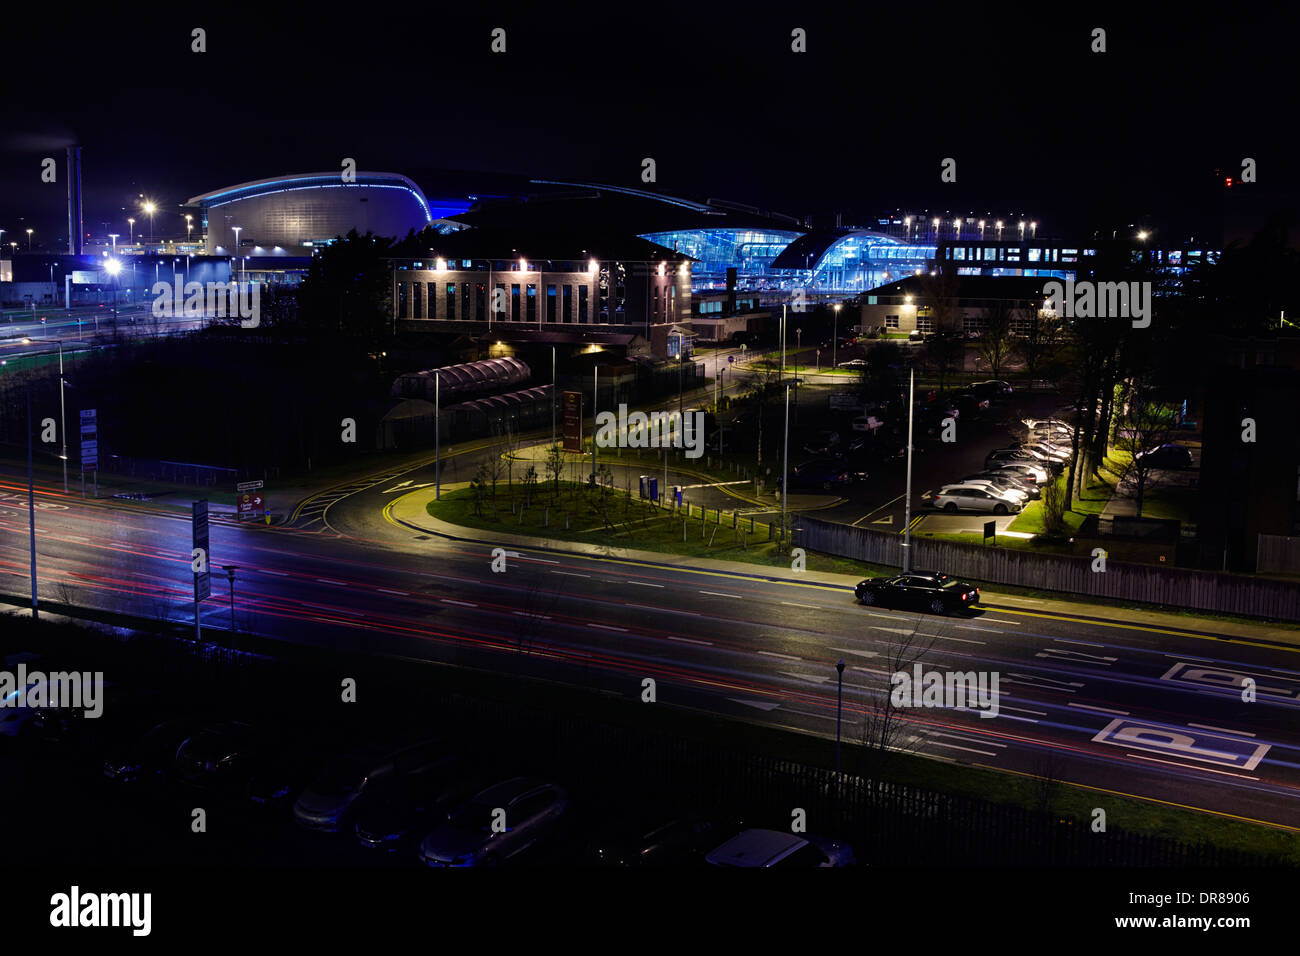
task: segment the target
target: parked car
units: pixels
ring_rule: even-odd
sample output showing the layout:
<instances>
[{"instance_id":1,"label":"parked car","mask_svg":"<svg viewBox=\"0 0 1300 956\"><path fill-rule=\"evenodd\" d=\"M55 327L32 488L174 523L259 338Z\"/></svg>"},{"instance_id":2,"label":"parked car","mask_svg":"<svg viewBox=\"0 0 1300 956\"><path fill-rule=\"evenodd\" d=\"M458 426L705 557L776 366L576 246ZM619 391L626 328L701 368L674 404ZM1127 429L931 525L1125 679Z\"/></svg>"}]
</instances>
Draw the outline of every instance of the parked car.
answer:
<instances>
[{"instance_id":1,"label":"parked car","mask_svg":"<svg viewBox=\"0 0 1300 956\"><path fill-rule=\"evenodd\" d=\"M335 758L295 802L293 814L295 821L305 828L328 832L336 832L351 824L361 803L405 778L441 769L448 769L457 762L457 755L440 740L425 740L390 750L367 748Z\"/></svg>"},{"instance_id":2,"label":"parked car","mask_svg":"<svg viewBox=\"0 0 1300 956\"><path fill-rule=\"evenodd\" d=\"M198 721L186 717L157 723L141 736L125 738L109 749L103 761L103 776L121 786L157 787L173 769L177 752L184 741L190 737L199 725Z\"/></svg>"},{"instance_id":3,"label":"parked car","mask_svg":"<svg viewBox=\"0 0 1300 956\"><path fill-rule=\"evenodd\" d=\"M955 514L960 510L967 511L988 512L1000 515L1020 512L1023 508L1023 501L1006 494L971 485L961 485L942 488L930 498L930 503L934 508Z\"/></svg>"},{"instance_id":4,"label":"parked car","mask_svg":"<svg viewBox=\"0 0 1300 956\"><path fill-rule=\"evenodd\" d=\"M174 763L176 779L181 783L194 788L229 793L243 790L252 770L252 756L258 742L258 729L249 724L240 722L206 723L183 742L177 750Z\"/></svg>"},{"instance_id":5,"label":"parked car","mask_svg":"<svg viewBox=\"0 0 1300 956\"><path fill-rule=\"evenodd\" d=\"M706 862L716 866L739 867L781 867L810 868L851 866L855 861L853 851L848 845L810 834L797 834L778 830L748 829L726 841L706 855Z\"/></svg>"},{"instance_id":6,"label":"parked car","mask_svg":"<svg viewBox=\"0 0 1300 956\"><path fill-rule=\"evenodd\" d=\"M640 867L672 866L679 867L703 864L705 855L723 839L740 831L744 827L739 821L722 823L693 816L686 816L635 829L636 836L628 836L629 829L621 820L609 827L609 832L597 834L588 840L584 860L600 866Z\"/></svg>"},{"instance_id":7,"label":"parked car","mask_svg":"<svg viewBox=\"0 0 1300 956\"><path fill-rule=\"evenodd\" d=\"M1005 482L997 482L986 479L969 479L943 486L941 491L946 491L951 489L974 488L982 488L1004 498L1011 498L1019 502L1022 506L1030 497L1028 493Z\"/></svg>"},{"instance_id":8,"label":"parked car","mask_svg":"<svg viewBox=\"0 0 1300 956\"><path fill-rule=\"evenodd\" d=\"M790 488L817 488L827 491L845 487L856 481L866 477L865 473L852 471L844 462L829 460L814 460L795 466L790 472ZM781 479L776 483L780 487Z\"/></svg>"},{"instance_id":9,"label":"parked car","mask_svg":"<svg viewBox=\"0 0 1300 956\"><path fill-rule=\"evenodd\" d=\"M1026 418L1021 421L1028 428L1033 429L1041 425L1062 428L1072 431L1073 427L1070 423L1059 419L1040 419Z\"/></svg>"},{"instance_id":10,"label":"parked car","mask_svg":"<svg viewBox=\"0 0 1300 956\"><path fill-rule=\"evenodd\" d=\"M1026 481L1037 485L1047 479L1047 472L1036 463L1032 462L1013 460L1009 459L991 462L987 461L985 466L987 470L1005 471L1022 478Z\"/></svg>"},{"instance_id":11,"label":"parked car","mask_svg":"<svg viewBox=\"0 0 1300 956\"><path fill-rule=\"evenodd\" d=\"M913 571L906 575L864 579L854 588L857 602L870 606L875 605L919 610L923 609L941 615L972 607L979 599L979 588L939 572Z\"/></svg>"},{"instance_id":12,"label":"parked car","mask_svg":"<svg viewBox=\"0 0 1300 956\"><path fill-rule=\"evenodd\" d=\"M1046 481L1049 476L1049 470L1043 460L1029 452L1011 448L992 450L986 457L984 465L986 469L998 467L1011 463L1031 467L1036 479L1039 483Z\"/></svg>"},{"instance_id":13,"label":"parked car","mask_svg":"<svg viewBox=\"0 0 1300 956\"><path fill-rule=\"evenodd\" d=\"M991 403L988 397L982 396L972 390L967 389L954 392L951 397L959 410L970 418L979 417L989 410Z\"/></svg>"},{"instance_id":14,"label":"parked car","mask_svg":"<svg viewBox=\"0 0 1300 956\"><path fill-rule=\"evenodd\" d=\"M388 789L360 809L356 816L354 830L361 847L391 852L413 849L422 837L431 831L464 797L463 789L442 775L425 775L401 782Z\"/></svg>"},{"instance_id":15,"label":"parked car","mask_svg":"<svg viewBox=\"0 0 1300 956\"><path fill-rule=\"evenodd\" d=\"M1070 446L1044 442L1023 443L1019 447L1033 454L1040 455L1047 460L1064 464L1070 459Z\"/></svg>"},{"instance_id":16,"label":"parked car","mask_svg":"<svg viewBox=\"0 0 1300 956\"><path fill-rule=\"evenodd\" d=\"M971 389L978 394L991 398L1004 397L1012 394L1014 390L1010 383L1003 380L987 380L979 382L972 383Z\"/></svg>"},{"instance_id":17,"label":"parked car","mask_svg":"<svg viewBox=\"0 0 1300 956\"><path fill-rule=\"evenodd\" d=\"M816 455L826 455L832 453L841 443L841 436L837 431L829 430L824 430L815 433L803 447L805 453Z\"/></svg>"},{"instance_id":18,"label":"parked car","mask_svg":"<svg viewBox=\"0 0 1300 956\"><path fill-rule=\"evenodd\" d=\"M315 738L302 738L294 736L278 736L270 746L261 746L252 756L245 793L249 803L262 810L288 813L301 793L317 779L329 758L319 750Z\"/></svg>"},{"instance_id":19,"label":"parked car","mask_svg":"<svg viewBox=\"0 0 1300 956\"><path fill-rule=\"evenodd\" d=\"M979 481L988 481L1000 487L1022 491L1031 501L1041 497L1041 489L1037 487L1036 483L1022 476L1010 471L994 470L987 470L969 475L962 479L960 483L967 483Z\"/></svg>"},{"instance_id":20,"label":"parked car","mask_svg":"<svg viewBox=\"0 0 1300 956\"><path fill-rule=\"evenodd\" d=\"M554 835L569 812L569 800L565 791L558 786L537 779L516 777L482 790L421 841L418 853L419 859L428 866L480 866L497 865L519 857L546 837ZM497 821L501 821L504 829L496 830Z\"/></svg>"},{"instance_id":21,"label":"parked car","mask_svg":"<svg viewBox=\"0 0 1300 956\"><path fill-rule=\"evenodd\" d=\"M1135 463L1144 468L1183 470L1192 467L1193 460L1190 450L1185 446L1174 444L1163 444L1157 448L1143 452L1136 456Z\"/></svg>"}]
</instances>

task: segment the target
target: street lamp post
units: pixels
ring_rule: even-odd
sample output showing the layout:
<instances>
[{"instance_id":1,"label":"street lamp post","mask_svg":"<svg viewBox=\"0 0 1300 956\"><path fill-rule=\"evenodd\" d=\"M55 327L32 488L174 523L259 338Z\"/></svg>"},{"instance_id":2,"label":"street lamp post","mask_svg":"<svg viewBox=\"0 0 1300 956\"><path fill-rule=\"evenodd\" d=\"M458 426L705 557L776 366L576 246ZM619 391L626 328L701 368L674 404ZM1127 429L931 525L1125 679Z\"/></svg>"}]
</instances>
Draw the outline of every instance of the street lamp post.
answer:
<instances>
[{"instance_id":1,"label":"street lamp post","mask_svg":"<svg viewBox=\"0 0 1300 956\"><path fill-rule=\"evenodd\" d=\"M132 245L134 244L133 232L134 228L135 219L128 217L127 221L129 225L129 244Z\"/></svg>"},{"instance_id":2,"label":"street lamp post","mask_svg":"<svg viewBox=\"0 0 1300 956\"><path fill-rule=\"evenodd\" d=\"M29 254L32 250L32 235L35 229L29 228L26 231L28 239L29 247Z\"/></svg>"},{"instance_id":3,"label":"street lamp post","mask_svg":"<svg viewBox=\"0 0 1300 956\"><path fill-rule=\"evenodd\" d=\"M235 632L235 598L234 593L235 573L239 568L233 565L226 565L222 567L228 575L229 587L230 617L230 632L232 636Z\"/></svg>"},{"instance_id":4,"label":"street lamp post","mask_svg":"<svg viewBox=\"0 0 1300 956\"><path fill-rule=\"evenodd\" d=\"M435 369L435 501L440 501L440 373Z\"/></svg>"},{"instance_id":5,"label":"street lamp post","mask_svg":"<svg viewBox=\"0 0 1300 956\"><path fill-rule=\"evenodd\" d=\"M911 498L912 458L913 448L914 376L914 369L910 371L909 386L907 459L905 501L905 518L902 574L909 574L911 569L910 554Z\"/></svg>"},{"instance_id":6,"label":"street lamp post","mask_svg":"<svg viewBox=\"0 0 1300 956\"><path fill-rule=\"evenodd\" d=\"M838 677L836 732L836 764L837 786L841 768L841 759L840 755L841 745L842 692L843 688L843 675L845 668L845 662L841 658L836 665Z\"/></svg>"},{"instance_id":7,"label":"street lamp post","mask_svg":"<svg viewBox=\"0 0 1300 956\"><path fill-rule=\"evenodd\" d=\"M841 308L841 304L836 304L833 309L833 338L832 343L833 347L832 372L837 368L838 324L838 316Z\"/></svg>"},{"instance_id":8,"label":"street lamp post","mask_svg":"<svg viewBox=\"0 0 1300 956\"><path fill-rule=\"evenodd\" d=\"M29 538L30 560L31 602L33 619L38 619L38 600L34 506L33 444L32 431L31 396L31 386L29 381L26 387L27 409L27 433L28 451L27 460L29 503Z\"/></svg>"},{"instance_id":9,"label":"street lamp post","mask_svg":"<svg viewBox=\"0 0 1300 956\"><path fill-rule=\"evenodd\" d=\"M784 439L784 449L782 469L782 544L786 535L788 490L788 462L789 440L789 410L790 388L788 383L785 388L785 416Z\"/></svg>"},{"instance_id":10,"label":"street lamp post","mask_svg":"<svg viewBox=\"0 0 1300 956\"><path fill-rule=\"evenodd\" d=\"M60 420L61 454L63 475L64 495L68 495L67 466L66 419L65 410L65 385L63 359L63 344L61 338L58 343L59 347L60 406L61 422Z\"/></svg>"}]
</instances>

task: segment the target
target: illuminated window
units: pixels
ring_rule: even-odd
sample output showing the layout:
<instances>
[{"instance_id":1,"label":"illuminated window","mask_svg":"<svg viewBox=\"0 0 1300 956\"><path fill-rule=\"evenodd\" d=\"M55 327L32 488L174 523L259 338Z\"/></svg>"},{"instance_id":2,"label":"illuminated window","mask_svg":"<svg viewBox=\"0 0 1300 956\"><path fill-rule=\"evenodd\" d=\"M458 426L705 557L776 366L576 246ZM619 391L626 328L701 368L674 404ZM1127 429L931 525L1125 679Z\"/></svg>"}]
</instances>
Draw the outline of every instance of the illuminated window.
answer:
<instances>
[{"instance_id":1,"label":"illuminated window","mask_svg":"<svg viewBox=\"0 0 1300 956\"><path fill-rule=\"evenodd\" d=\"M526 311L526 321L533 324L537 319L537 303L536 298L537 288L535 283L528 283L526 289L527 302Z\"/></svg>"}]
</instances>

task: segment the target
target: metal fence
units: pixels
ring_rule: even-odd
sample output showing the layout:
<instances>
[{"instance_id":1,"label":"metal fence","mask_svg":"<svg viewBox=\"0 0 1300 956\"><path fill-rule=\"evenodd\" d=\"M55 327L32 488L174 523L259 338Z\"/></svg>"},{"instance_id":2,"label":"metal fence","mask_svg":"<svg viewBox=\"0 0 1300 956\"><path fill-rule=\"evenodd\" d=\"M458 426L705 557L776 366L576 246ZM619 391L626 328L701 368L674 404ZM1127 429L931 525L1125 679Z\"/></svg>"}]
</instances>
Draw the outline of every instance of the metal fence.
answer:
<instances>
[{"instance_id":1,"label":"metal fence","mask_svg":"<svg viewBox=\"0 0 1300 956\"><path fill-rule=\"evenodd\" d=\"M1228 573L1107 561L1104 572L1094 571L1091 557L1046 554L912 537L911 567L940 569L951 575L991 583L1271 619L1300 620L1300 584ZM881 532L800 516L795 523L794 543L806 549L880 565L902 567L902 534Z\"/></svg>"}]
</instances>

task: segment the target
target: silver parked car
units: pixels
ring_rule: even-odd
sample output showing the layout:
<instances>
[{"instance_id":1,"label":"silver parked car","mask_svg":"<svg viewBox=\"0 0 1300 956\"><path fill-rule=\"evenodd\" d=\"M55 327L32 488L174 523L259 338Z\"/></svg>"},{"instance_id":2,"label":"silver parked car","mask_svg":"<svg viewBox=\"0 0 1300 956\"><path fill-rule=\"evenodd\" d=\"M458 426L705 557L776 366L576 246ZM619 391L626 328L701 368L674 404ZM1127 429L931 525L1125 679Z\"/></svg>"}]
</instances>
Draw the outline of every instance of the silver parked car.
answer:
<instances>
[{"instance_id":1,"label":"silver parked car","mask_svg":"<svg viewBox=\"0 0 1300 956\"><path fill-rule=\"evenodd\" d=\"M747 829L721 845L706 855L706 863L717 866L740 867L782 867L807 868L851 866L856 862L851 846L809 834L799 834L767 829Z\"/></svg>"},{"instance_id":2,"label":"silver parked car","mask_svg":"<svg viewBox=\"0 0 1300 956\"><path fill-rule=\"evenodd\" d=\"M318 778L299 797L292 810L295 822L308 829L335 833L351 825L360 802L398 782L420 775L448 769L455 765L458 756L439 740L427 740L390 750L365 750L348 754L333 760Z\"/></svg>"},{"instance_id":3,"label":"silver parked car","mask_svg":"<svg viewBox=\"0 0 1300 956\"><path fill-rule=\"evenodd\" d=\"M989 512L1002 515L1020 512L1023 508L1023 499L989 489L968 485L945 487L931 497L930 503L937 509L952 513L962 510L967 511Z\"/></svg>"},{"instance_id":4,"label":"silver parked car","mask_svg":"<svg viewBox=\"0 0 1300 956\"><path fill-rule=\"evenodd\" d=\"M480 792L422 840L418 853L420 860L428 866L484 866L499 865L524 853L541 840L553 834L565 820L569 809L569 800L565 791L558 786L531 778L517 777L492 786Z\"/></svg>"}]
</instances>

